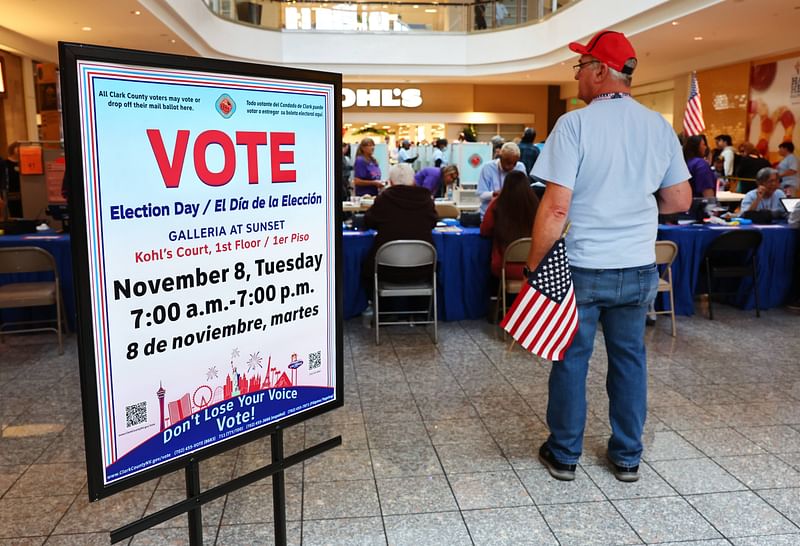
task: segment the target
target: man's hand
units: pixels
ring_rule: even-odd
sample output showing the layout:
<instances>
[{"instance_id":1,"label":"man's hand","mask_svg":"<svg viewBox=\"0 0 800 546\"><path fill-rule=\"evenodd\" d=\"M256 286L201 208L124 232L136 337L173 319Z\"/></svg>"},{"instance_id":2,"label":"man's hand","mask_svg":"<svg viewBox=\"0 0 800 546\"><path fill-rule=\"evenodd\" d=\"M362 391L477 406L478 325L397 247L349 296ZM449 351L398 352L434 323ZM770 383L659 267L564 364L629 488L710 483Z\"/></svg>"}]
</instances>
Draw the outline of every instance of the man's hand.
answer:
<instances>
[{"instance_id":1,"label":"man's hand","mask_svg":"<svg viewBox=\"0 0 800 546\"><path fill-rule=\"evenodd\" d=\"M760 200L761 199L764 197L765 190L765 186L761 185L763 186L758 186L757 191L757 196Z\"/></svg>"}]
</instances>

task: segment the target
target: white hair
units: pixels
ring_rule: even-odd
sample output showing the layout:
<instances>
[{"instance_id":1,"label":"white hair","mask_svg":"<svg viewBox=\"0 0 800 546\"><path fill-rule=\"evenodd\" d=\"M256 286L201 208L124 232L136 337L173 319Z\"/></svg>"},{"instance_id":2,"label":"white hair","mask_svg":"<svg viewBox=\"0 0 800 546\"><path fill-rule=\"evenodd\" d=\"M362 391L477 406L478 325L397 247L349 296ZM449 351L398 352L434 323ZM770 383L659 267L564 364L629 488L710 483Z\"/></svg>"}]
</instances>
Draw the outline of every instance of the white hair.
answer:
<instances>
[{"instance_id":1,"label":"white hair","mask_svg":"<svg viewBox=\"0 0 800 546\"><path fill-rule=\"evenodd\" d=\"M507 142L501 147L500 152L500 156L507 156L512 155L519 158L521 154L519 148L517 144L513 142Z\"/></svg>"},{"instance_id":2,"label":"white hair","mask_svg":"<svg viewBox=\"0 0 800 546\"><path fill-rule=\"evenodd\" d=\"M763 167L757 172L756 177L758 183L762 183L767 181L773 174L778 174L778 170L770 167Z\"/></svg>"},{"instance_id":3,"label":"white hair","mask_svg":"<svg viewBox=\"0 0 800 546\"><path fill-rule=\"evenodd\" d=\"M608 65L609 76L613 79L623 83L628 86L632 86L632 74L626 74L616 70L609 66ZM633 66L635 67L635 63Z\"/></svg>"},{"instance_id":4,"label":"white hair","mask_svg":"<svg viewBox=\"0 0 800 546\"><path fill-rule=\"evenodd\" d=\"M414 170L408 163L401 163L394 166L389 170L388 177L392 185L408 185L406 186L414 185Z\"/></svg>"}]
</instances>

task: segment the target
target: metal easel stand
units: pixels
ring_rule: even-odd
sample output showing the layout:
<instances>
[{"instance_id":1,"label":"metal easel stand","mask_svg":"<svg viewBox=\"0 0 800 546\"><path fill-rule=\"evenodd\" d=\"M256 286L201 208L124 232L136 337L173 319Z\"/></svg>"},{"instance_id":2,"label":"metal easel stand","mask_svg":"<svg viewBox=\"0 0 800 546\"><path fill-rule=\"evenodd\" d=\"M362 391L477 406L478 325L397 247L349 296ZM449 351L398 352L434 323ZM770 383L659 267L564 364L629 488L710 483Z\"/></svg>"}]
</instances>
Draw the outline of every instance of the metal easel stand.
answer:
<instances>
[{"instance_id":1,"label":"metal easel stand","mask_svg":"<svg viewBox=\"0 0 800 546\"><path fill-rule=\"evenodd\" d=\"M188 519L190 546L202 546L202 505L221 497L269 476L273 476L273 495L275 531L275 542L277 546L287 546L284 471L290 467L342 444L342 436L335 437L284 458L283 447L283 429L279 429L271 434L271 464L212 488L204 492L201 492L198 459L191 458L185 470L187 499L126 525L111 532L111 544L117 543L181 514L187 513Z\"/></svg>"}]
</instances>

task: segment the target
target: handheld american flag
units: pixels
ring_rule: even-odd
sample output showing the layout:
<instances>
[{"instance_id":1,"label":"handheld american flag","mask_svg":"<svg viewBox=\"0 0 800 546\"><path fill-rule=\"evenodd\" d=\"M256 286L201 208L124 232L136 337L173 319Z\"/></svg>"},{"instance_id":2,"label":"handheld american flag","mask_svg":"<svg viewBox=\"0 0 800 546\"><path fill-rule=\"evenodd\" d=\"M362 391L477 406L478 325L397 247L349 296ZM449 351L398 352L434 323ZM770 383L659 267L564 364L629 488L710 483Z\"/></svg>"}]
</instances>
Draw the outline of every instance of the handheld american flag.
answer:
<instances>
[{"instance_id":1,"label":"handheld american flag","mask_svg":"<svg viewBox=\"0 0 800 546\"><path fill-rule=\"evenodd\" d=\"M578 328L578 314L564 239L560 238L551 248L524 285L511 308L500 324L519 344L532 353L549 360L562 360Z\"/></svg>"},{"instance_id":2,"label":"handheld american flag","mask_svg":"<svg viewBox=\"0 0 800 546\"><path fill-rule=\"evenodd\" d=\"M705 131L705 126L700 95L699 86L697 80L696 73L692 71L689 96L685 110L683 123L685 135L692 136L700 134Z\"/></svg>"}]
</instances>

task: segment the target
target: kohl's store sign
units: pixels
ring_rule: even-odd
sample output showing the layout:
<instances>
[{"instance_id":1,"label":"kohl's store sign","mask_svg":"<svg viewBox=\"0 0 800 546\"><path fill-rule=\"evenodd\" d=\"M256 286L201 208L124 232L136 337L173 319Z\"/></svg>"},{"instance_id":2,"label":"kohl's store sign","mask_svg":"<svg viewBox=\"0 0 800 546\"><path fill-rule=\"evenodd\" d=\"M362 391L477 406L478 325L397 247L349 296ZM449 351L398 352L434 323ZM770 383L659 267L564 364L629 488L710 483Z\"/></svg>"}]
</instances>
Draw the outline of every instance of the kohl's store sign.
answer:
<instances>
[{"instance_id":1,"label":"kohl's store sign","mask_svg":"<svg viewBox=\"0 0 800 546\"><path fill-rule=\"evenodd\" d=\"M422 101L421 90L416 88L398 89L400 88L386 89L358 89L342 88L342 108L355 107L393 107L416 108L422 105Z\"/></svg>"}]
</instances>

